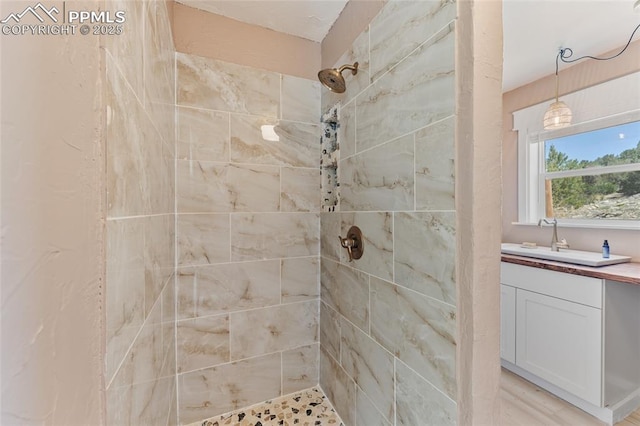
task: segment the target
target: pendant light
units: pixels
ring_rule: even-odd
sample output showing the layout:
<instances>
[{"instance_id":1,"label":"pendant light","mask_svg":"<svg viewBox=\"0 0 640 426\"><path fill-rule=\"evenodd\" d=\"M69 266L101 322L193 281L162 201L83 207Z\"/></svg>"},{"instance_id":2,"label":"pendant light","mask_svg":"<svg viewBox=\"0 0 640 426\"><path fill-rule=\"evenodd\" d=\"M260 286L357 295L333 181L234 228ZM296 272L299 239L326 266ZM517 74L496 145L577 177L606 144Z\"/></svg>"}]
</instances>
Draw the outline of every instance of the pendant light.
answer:
<instances>
[{"instance_id":1,"label":"pendant light","mask_svg":"<svg viewBox=\"0 0 640 426\"><path fill-rule=\"evenodd\" d=\"M543 125L545 130L557 129L569 126L571 123L572 117L572 113L569 107L563 102L558 100L559 83L558 66L558 62L562 55L563 49L560 49L556 58L556 69L555 76L556 80L555 97L555 101L548 108L544 116Z\"/></svg>"}]
</instances>

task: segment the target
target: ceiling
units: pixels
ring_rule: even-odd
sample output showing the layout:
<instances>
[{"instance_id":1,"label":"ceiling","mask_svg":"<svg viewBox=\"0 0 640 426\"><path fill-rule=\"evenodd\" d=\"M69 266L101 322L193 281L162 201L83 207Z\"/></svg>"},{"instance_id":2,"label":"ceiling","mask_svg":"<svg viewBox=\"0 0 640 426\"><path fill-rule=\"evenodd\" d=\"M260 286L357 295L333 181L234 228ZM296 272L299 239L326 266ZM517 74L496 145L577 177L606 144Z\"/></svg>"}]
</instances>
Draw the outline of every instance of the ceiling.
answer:
<instances>
[{"instance_id":1,"label":"ceiling","mask_svg":"<svg viewBox=\"0 0 640 426\"><path fill-rule=\"evenodd\" d=\"M559 47L570 47L574 52L574 58L585 55L596 56L625 44L634 28L640 23L640 13L633 13L633 0L503 0L504 56L503 90L508 91L551 74L555 73L555 60ZM319 42L324 38L346 4L347 0L176 0L181 3L238 20ZM633 39L640 40L640 29ZM570 65L560 63L561 70Z\"/></svg>"},{"instance_id":2,"label":"ceiling","mask_svg":"<svg viewBox=\"0 0 640 426\"><path fill-rule=\"evenodd\" d=\"M503 90L508 91L548 75L555 73L555 59L560 47L569 47L574 51L573 59L586 55L597 56L616 48L624 46L635 28L640 22L640 14L633 12L633 0L503 0L504 55ZM640 40L640 30L634 35L634 40ZM570 65L560 63L560 71Z\"/></svg>"}]
</instances>

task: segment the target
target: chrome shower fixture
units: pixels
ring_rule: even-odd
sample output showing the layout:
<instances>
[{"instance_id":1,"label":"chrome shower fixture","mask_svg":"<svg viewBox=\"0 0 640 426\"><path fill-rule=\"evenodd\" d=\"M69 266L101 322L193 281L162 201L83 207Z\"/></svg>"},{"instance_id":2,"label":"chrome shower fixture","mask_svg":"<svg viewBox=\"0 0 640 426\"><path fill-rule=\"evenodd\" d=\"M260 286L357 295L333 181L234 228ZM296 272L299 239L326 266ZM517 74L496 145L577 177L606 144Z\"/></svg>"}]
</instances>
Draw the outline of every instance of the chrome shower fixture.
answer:
<instances>
[{"instance_id":1,"label":"chrome shower fixture","mask_svg":"<svg viewBox=\"0 0 640 426\"><path fill-rule=\"evenodd\" d=\"M321 83L326 87L333 92L337 93L341 93L345 92L346 88L345 80L341 73L346 69L352 70L352 75L356 75L358 70L358 62L356 62L352 65L344 65L337 69L336 68L330 69L323 69L318 73L318 77Z\"/></svg>"}]
</instances>

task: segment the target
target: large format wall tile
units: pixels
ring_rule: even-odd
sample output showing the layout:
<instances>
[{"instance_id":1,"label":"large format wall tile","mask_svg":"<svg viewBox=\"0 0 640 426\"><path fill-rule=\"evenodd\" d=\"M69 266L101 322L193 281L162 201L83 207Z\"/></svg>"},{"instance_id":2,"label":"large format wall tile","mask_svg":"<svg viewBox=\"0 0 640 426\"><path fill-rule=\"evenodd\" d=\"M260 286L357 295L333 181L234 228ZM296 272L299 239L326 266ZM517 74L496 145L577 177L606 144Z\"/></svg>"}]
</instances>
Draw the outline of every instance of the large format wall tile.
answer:
<instances>
[{"instance_id":1,"label":"large format wall tile","mask_svg":"<svg viewBox=\"0 0 640 426\"><path fill-rule=\"evenodd\" d=\"M342 334L341 341L341 364L346 372L374 403L377 408L389 422L394 418L394 381L393 372L394 364L393 355L360 330L352 325L347 320L342 320L341 330Z\"/></svg>"},{"instance_id":2,"label":"large format wall tile","mask_svg":"<svg viewBox=\"0 0 640 426\"><path fill-rule=\"evenodd\" d=\"M178 352L177 354L178 372L182 373L212 366L230 361L229 336L229 319L228 315L220 315L179 321L177 325L177 334L178 338L177 343Z\"/></svg>"},{"instance_id":3,"label":"large format wall tile","mask_svg":"<svg viewBox=\"0 0 640 426\"><path fill-rule=\"evenodd\" d=\"M141 105L126 83L115 66L109 55L106 56L107 69L106 102L110 112L110 118L107 124L106 138L107 150L106 156L107 170L107 217L129 216L149 214L151 210L151 195L147 156L156 154L163 147L159 142L147 152L147 141L154 136L155 130L144 113Z\"/></svg>"},{"instance_id":4,"label":"large format wall tile","mask_svg":"<svg viewBox=\"0 0 640 426\"><path fill-rule=\"evenodd\" d=\"M175 377L167 377L153 381L115 388L108 389L106 393L106 425L111 426L134 425L170 425L177 424L177 418L169 412L176 400L176 383Z\"/></svg>"},{"instance_id":5,"label":"large format wall tile","mask_svg":"<svg viewBox=\"0 0 640 426\"><path fill-rule=\"evenodd\" d=\"M387 2L380 12L372 21L370 26L371 58L371 70L372 80L376 80L385 72L394 66L418 47L437 31L456 18L456 5L454 0L428 0L412 1L392 0Z\"/></svg>"},{"instance_id":6,"label":"large format wall tile","mask_svg":"<svg viewBox=\"0 0 640 426\"><path fill-rule=\"evenodd\" d=\"M454 116L443 121L432 125L416 132L415 148L416 178L416 210L455 210L454 160L455 154Z\"/></svg>"},{"instance_id":7,"label":"large format wall tile","mask_svg":"<svg viewBox=\"0 0 640 426\"><path fill-rule=\"evenodd\" d=\"M339 247L340 259L343 263L383 279L392 280L393 276L393 215L389 212L355 212L353 213L340 213L341 221L341 236L346 236L350 227L354 225L359 227L363 233L364 247L365 252L361 258L348 263L349 259L347 250ZM333 242L339 246L339 242L336 238Z\"/></svg>"},{"instance_id":8,"label":"large format wall tile","mask_svg":"<svg viewBox=\"0 0 640 426\"><path fill-rule=\"evenodd\" d=\"M281 280L282 302L288 303L311 300L318 300L320 293L320 286L319 282L320 268L320 262L318 256L314 257L300 258L281 259Z\"/></svg>"},{"instance_id":9,"label":"large format wall tile","mask_svg":"<svg viewBox=\"0 0 640 426\"><path fill-rule=\"evenodd\" d=\"M230 219L229 214L179 214L177 220L177 234L178 266L201 265L230 262Z\"/></svg>"},{"instance_id":10,"label":"large format wall tile","mask_svg":"<svg viewBox=\"0 0 640 426\"><path fill-rule=\"evenodd\" d=\"M168 15L167 4L166 0L151 0L145 2L145 19L144 34L145 38L144 65L145 105L156 104L175 105L175 50L171 33L171 23ZM174 133L164 132L168 141L173 142Z\"/></svg>"},{"instance_id":11,"label":"large format wall tile","mask_svg":"<svg viewBox=\"0 0 640 426\"><path fill-rule=\"evenodd\" d=\"M144 303L145 281L144 256L144 219L134 218L107 221L107 242L106 253L107 257L106 294L106 369L105 376L107 381L111 380L142 325L145 317Z\"/></svg>"},{"instance_id":12,"label":"large format wall tile","mask_svg":"<svg viewBox=\"0 0 640 426\"><path fill-rule=\"evenodd\" d=\"M341 257L341 250L344 250L340 245L338 238L342 232L341 227L341 214L334 212L329 213L323 211L320 215L321 241L321 256L335 261L339 261Z\"/></svg>"},{"instance_id":13,"label":"large format wall tile","mask_svg":"<svg viewBox=\"0 0 640 426\"><path fill-rule=\"evenodd\" d=\"M369 87L357 99L357 147L359 151L372 147L419 129L453 114L455 107L454 44L454 26L452 24L419 48L408 57Z\"/></svg>"},{"instance_id":14,"label":"large format wall tile","mask_svg":"<svg viewBox=\"0 0 640 426\"><path fill-rule=\"evenodd\" d=\"M173 215L156 215L146 217L144 223L145 227L144 248L145 286L145 311L148 315L152 307L156 303L167 283L173 274L175 266L175 249L174 245L175 235L175 219Z\"/></svg>"},{"instance_id":15,"label":"large format wall tile","mask_svg":"<svg viewBox=\"0 0 640 426\"><path fill-rule=\"evenodd\" d=\"M242 359L278 351L291 349L313 343L318 340L318 331L319 317L318 304L315 300L266 308L232 313L230 317L230 347L232 360Z\"/></svg>"},{"instance_id":16,"label":"large format wall tile","mask_svg":"<svg viewBox=\"0 0 640 426\"><path fill-rule=\"evenodd\" d=\"M320 151L319 138L319 125L280 120L256 116L231 114L231 161L239 163L281 165L299 167L318 167ZM274 130L279 137L279 141L268 141L263 139L261 125L275 125Z\"/></svg>"},{"instance_id":17,"label":"large format wall tile","mask_svg":"<svg viewBox=\"0 0 640 426\"><path fill-rule=\"evenodd\" d=\"M323 259L321 263L321 298L328 306L337 311L356 325L365 331L368 331L369 323L369 277L365 274L354 269L332 261Z\"/></svg>"},{"instance_id":18,"label":"large format wall tile","mask_svg":"<svg viewBox=\"0 0 640 426\"><path fill-rule=\"evenodd\" d=\"M175 60L175 50L171 33L171 24L168 14L167 1L145 1L145 18L144 35L145 39L144 58L144 103L162 139L171 150L172 158L175 154L175 77L176 73Z\"/></svg>"},{"instance_id":19,"label":"large format wall tile","mask_svg":"<svg viewBox=\"0 0 640 426\"><path fill-rule=\"evenodd\" d=\"M397 357L419 373L452 398L456 397L455 358L456 344L455 332L456 322L456 313L455 308L401 287L375 278L371 278L371 336Z\"/></svg>"},{"instance_id":20,"label":"large format wall tile","mask_svg":"<svg viewBox=\"0 0 640 426\"><path fill-rule=\"evenodd\" d=\"M178 271L178 317L182 319L220 314L246 309L272 306L280 303L280 265L278 260L269 261L234 263L197 267L183 268Z\"/></svg>"},{"instance_id":21,"label":"large format wall tile","mask_svg":"<svg viewBox=\"0 0 640 426\"><path fill-rule=\"evenodd\" d=\"M180 375L178 392L179 398L179 424L187 424L208 418L254 404L281 395L281 356L279 352L265 356L223 365Z\"/></svg>"},{"instance_id":22,"label":"large format wall tile","mask_svg":"<svg viewBox=\"0 0 640 426\"><path fill-rule=\"evenodd\" d=\"M341 211L386 210L413 210L414 206L414 139L412 134L366 152L351 157L340 163L341 189Z\"/></svg>"},{"instance_id":23,"label":"large format wall tile","mask_svg":"<svg viewBox=\"0 0 640 426\"><path fill-rule=\"evenodd\" d=\"M164 356L163 335L163 328L161 320L161 303L157 302L154 306L141 329L139 334L136 338L109 386L110 387L120 387L133 385L156 380L162 376Z\"/></svg>"},{"instance_id":24,"label":"large format wall tile","mask_svg":"<svg viewBox=\"0 0 640 426\"><path fill-rule=\"evenodd\" d=\"M321 349L320 354L320 384L327 397L332 403L339 414L345 425L355 425L355 419L356 385L337 362L329 355L325 351Z\"/></svg>"},{"instance_id":25,"label":"large format wall tile","mask_svg":"<svg viewBox=\"0 0 640 426\"><path fill-rule=\"evenodd\" d=\"M282 96L281 103L282 119L317 124L320 119L320 82L316 80L312 80L286 75L282 75Z\"/></svg>"},{"instance_id":26,"label":"large format wall tile","mask_svg":"<svg viewBox=\"0 0 640 426\"><path fill-rule=\"evenodd\" d=\"M318 213L240 214L231 214L231 238L232 260L237 261L310 256L319 254L319 240Z\"/></svg>"},{"instance_id":27,"label":"large format wall tile","mask_svg":"<svg viewBox=\"0 0 640 426\"><path fill-rule=\"evenodd\" d=\"M186 107L176 107L178 124L177 131L177 159L225 162L229 161L230 125L230 114L226 112L213 111Z\"/></svg>"},{"instance_id":28,"label":"large format wall tile","mask_svg":"<svg viewBox=\"0 0 640 426\"><path fill-rule=\"evenodd\" d=\"M319 379L319 343L301 347L282 352L283 384L283 388L282 392L284 395L312 387L317 386Z\"/></svg>"},{"instance_id":29,"label":"large format wall tile","mask_svg":"<svg viewBox=\"0 0 640 426\"><path fill-rule=\"evenodd\" d=\"M279 117L280 76L276 73L202 57L177 52L177 101L179 105L248 114L253 114L276 118Z\"/></svg>"},{"instance_id":30,"label":"large format wall tile","mask_svg":"<svg viewBox=\"0 0 640 426\"><path fill-rule=\"evenodd\" d=\"M112 217L167 213L173 212L173 154L165 140L154 125L139 99L135 96L115 65L113 59L107 54L107 89L106 100L109 113L107 123L107 204L108 216Z\"/></svg>"},{"instance_id":31,"label":"large format wall tile","mask_svg":"<svg viewBox=\"0 0 640 426\"><path fill-rule=\"evenodd\" d=\"M419 213L395 213L394 230L394 238L400 243L395 245L395 282L401 285L453 305L456 305L455 264L456 238L455 233L455 212Z\"/></svg>"},{"instance_id":32,"label":"large format wall tile","mask_svg":"<svg viewBox=\"0 0 640 426\"><path fill-rule=\"evenodd\" d=\"M178 161L178 170L177 206L179 212L201 213L206 212L257 211L278 211L280 199L280 179L279 168L270 166L225 164L196 161Z\"/></svg>"},{"instance_id":33,"label":"large format wall tile","mask_svg":"<svg viewBox=\"0 0 640 426\"><path fill-rule=\"evenodd\" d=\"M152 181L150 186L151 188L151 214L173 214L175 211L175 162L174 143L171 143L171 147L166 143L161 143L160 157L155 160L155 164L152 167L158 171L156 176L151 176ZM174 120L173 114L169 119Z\"/></svg>"},{"instance_id":34,"label":"large format wall tile","mask_svg":"<svg viewBox=\"0 0 640 426\"><path fill-rule=\"evenodd\" d=\"M173 275L163 290L161 297L162 323L163 346L164 356L163 365L161 377L175 376L176 372L176 319L175 310L176 306L175 289L175 275Z\"/></svg>"},{"instance_id":35,"label":"large format wall tile","mask_svg":"<svg viewBox=\"0 0 640 426\"><path fill-rule=\"evenodd\" d=\"M339 112L340 117L339 120L338 138L339 146L339 153L340 159L346 159L355 154L356 150L356 102L350 102L349 104L341 106Z\"/></svg>"},{"instance_id":36,"label":"large format wall tile","mask_svg":"<svg viewBox=\"0 0 640 426\"><path fill-rule=\"evenodd\" d=\"M158 103L151 103L147 107L153 123L163 143L163 146L170 155L170 159L174 160L176 155L176 146L175 142L176 138L176 106L174 103L170 104ZM167 175L173 183L175 177L175 173L167 173ZM174 65L167 65L172 67Z\"/></svg>"},{"instance_id":37,"label":"large format wall tile","mask_svg":"<svg viewBox=\"0 0 640 426\"><path fill-rule=\"evenodd\" d=\"M336 360L340 360L341 321L341 317L339 313L325 303L321 301L320 306L320 341L323 350Z\"/></svg>"},{"instance_id":38,"label":"large format wall tile","mask_svg":"<svg viewBox=\"0 0 640 426\"><path fill-rule=\"evenodd\" d=\"M104 45L106 49L138 98L142 101L144 96L143 81L144 65L143 67L145 41L144 34L145 20L144 2L125 0L107 0L104 6L106 10L116 11L121 10L125 11L126 17L125 29L122 34L115 37L111 36L103 37Z\"/></svg>"},{"instance_id":39,"label":"large format wall tile","mask_svg":"<svg viewBox=\"0 0 640 426\"><path fill-rule=\"evenodd\" d=\"M455 425L457 416L457 405L401 362L396 361L396 396L397 402L396 425L411 426L419 425L432 426L438 426Z\"/></svg>"},{"instance_id":40,"label":"large format wall tile","mask_svg":"<svg viewBox=\"0 0 640 426\"><path fill-rule=\"evenodd\" d=\"M320 173L318 168L293 168L283 167L281 170L281 194L280 207L282 212L316 212L320 211Z\"/></svg>"},{"instance_id":41,"label":"large format wall tile","mask_svg":"<svg viewBox=\"0 0 640 426\"><path fill-rule=\"evenodd\" d=\"M357 387L356 404L356 426L392 426L392 423L390 423L361 389Z\"/></svg>"}]
</instances>

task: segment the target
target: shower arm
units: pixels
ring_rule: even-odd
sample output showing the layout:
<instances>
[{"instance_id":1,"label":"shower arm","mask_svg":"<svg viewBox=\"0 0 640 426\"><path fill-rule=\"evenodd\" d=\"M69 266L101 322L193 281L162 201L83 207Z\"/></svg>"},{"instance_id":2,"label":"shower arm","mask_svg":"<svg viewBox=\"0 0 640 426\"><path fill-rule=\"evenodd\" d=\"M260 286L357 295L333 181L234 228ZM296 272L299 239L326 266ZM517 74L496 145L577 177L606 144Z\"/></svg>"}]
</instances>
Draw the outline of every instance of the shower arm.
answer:
<instances>
[{"instance_id":1,"label":"shower arm","mask_svg":"<svg viewBox=\"0 0 640 426\"><path fill-rule=\"evenodd\" d=\"M354 65L345 64L338 69L338 71L341 75L342 73L345 69L348 69L352 71L352 75L356 75L358 70L358 62L355 62Z\"/></svg>"}]
</instances>

